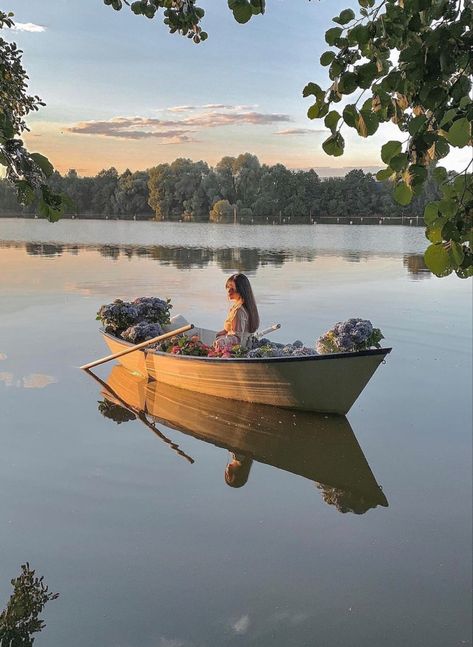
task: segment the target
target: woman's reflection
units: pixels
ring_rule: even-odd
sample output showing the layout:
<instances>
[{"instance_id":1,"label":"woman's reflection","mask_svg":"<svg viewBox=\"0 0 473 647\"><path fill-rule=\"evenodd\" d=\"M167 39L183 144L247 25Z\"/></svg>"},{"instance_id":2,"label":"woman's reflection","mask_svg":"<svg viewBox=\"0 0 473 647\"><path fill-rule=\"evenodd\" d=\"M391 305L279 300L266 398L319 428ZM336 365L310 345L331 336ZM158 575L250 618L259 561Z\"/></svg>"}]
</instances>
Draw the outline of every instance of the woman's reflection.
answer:
<instances>
[{"instance_id":1,"label":"woman's reflection","mask_svg":"<svg viewBox=\"0 0 473 647\"><path fill-rule=\"evenodd\" d=\"M224 475L225 481L230 487L239 488L243 486L247 483L253 460L252 458L246 455L238 453L229 452L231 458L226 467Z\"/></svg>"}]
</instances>

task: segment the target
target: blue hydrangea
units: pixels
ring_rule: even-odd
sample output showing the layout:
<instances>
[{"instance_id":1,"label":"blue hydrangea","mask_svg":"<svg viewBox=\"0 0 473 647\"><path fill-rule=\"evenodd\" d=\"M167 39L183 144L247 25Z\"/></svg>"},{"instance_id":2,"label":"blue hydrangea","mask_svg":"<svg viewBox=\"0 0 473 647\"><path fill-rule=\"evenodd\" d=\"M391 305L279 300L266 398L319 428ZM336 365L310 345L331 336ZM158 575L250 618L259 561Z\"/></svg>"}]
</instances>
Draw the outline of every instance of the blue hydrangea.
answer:
<instances>
[{"instance_id":1,"label":"blue hydrangea","mask_svg":"<svg viewBox=\"0 0 473 647\"><path fill-rule=\"evenodd\" d=\"M102 305L97 314L97 319L100 319L106 331L118 336L126 329L137 322L139 318L138 309L133 305L118 299L110 304Z\"/></svg>"},{"instance_id":2,"label":"blue hydrangea","mask_svg":"<svg viewBox=\"0 0 473 647\"><path fill-rule=\"evenodd\" d=\"M158 323L150 323L142 321L125 330L122 334L122 338L134 344L136 344L161 335L163 332L162 326Z\"/></svg>"},{"instance_id":3,"label":"blue hydrangea","mask_svg":"<svg viewBox=\"0 0 473 647\"><path fill-rule=\"evenodd\" d=\"M132 305L137 308L139 321L145 321L151 323L167 324L170 320L170 310L172 307L169 300L168 301L155 297L142 297L135 299L132 303Z\"/></svg>"},{"instance_id":4,"label":"blue hydrangea","mask_svg":"<svg viewBox=\"0 0 473 647\"><path fill-rule=\"evenodd\" d=\"M378 328L373 328L371 321L358 318L351 318L343 322L338 322L328 331L317 340L316 347L317 351L321 354L344 352L351 352L363 350L374 346L380 348L379 342L384 338L381 332Z\"/></svg>"}]
</instances>

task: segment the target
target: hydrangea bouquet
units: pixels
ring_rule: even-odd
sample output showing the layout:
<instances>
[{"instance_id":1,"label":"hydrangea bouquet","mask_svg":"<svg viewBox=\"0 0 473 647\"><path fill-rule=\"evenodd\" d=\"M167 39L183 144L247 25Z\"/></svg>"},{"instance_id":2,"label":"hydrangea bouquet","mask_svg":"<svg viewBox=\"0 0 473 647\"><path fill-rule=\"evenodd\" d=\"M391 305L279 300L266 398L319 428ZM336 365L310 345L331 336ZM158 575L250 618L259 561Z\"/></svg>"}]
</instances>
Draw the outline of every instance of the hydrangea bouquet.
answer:
<instances>
[{"instance_id":1,"label":"hydrangea bouquet","mask_svg":"<svg viewBox=\"0 0 473 647\"><path fill-rule=\"evenodd\" d=\"M319 354L324 354L360 351L373 347L380 348L380 342L384 337L379 328L374 328L370 321L357 318L351 318L346 321L336 323L333 327L318 339L316 343L316 349Z\"/></svg>"},{"instance_id":2,"label":"hydrangea bouquet","mask_svg":"<svg viewBox=\"0 0 473 647\"><path fill-rule=\"evenodd\" d=\"M110 304L102 305L97 314L97 320L101 321L106 331L116 336L120 336L128 341L138 343L159 335L162 331L162 326L170 322L170 310L172 306L170 300L165 300L155 297L140 297L131 302L126 302L119 299Z\"/></svg>"}]
</instances>

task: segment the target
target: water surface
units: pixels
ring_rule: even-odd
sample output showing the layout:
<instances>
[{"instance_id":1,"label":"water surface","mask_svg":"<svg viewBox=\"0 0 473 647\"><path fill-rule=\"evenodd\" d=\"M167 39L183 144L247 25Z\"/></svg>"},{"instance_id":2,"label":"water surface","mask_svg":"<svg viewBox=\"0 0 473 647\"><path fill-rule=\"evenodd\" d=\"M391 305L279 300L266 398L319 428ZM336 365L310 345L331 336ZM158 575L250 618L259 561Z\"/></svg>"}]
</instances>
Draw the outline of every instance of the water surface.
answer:
<instances>
[{"instance_id":1,"label":"water surface","mask_svg":"<svg viewBox=\"0 0 473 647\"><path fill-rule=\"evenodd\" d=\"M11 578L18 574L20 564L28 560L61 597L46 608L47 629L36 638L39 647L99 645L106 647L198 647L224 645L356 647L364 645L440 647L471 644L471 283L451 277L439 280L431 276L422 262L423 230L414 227L354 226L250 227L157 223L66 221L51 225L42 221L0 220L0 378L2 495L0 506L0 606L9 599ZM130 299L144 295L170 296L177 312L206 327L219 327L228 309L223 286L227 275L238 269L251 277L264 325L279 322L282 327L273 340L311 343L335 322L353 315L371 319L394 349L347 416L338 426L323 418L294 418L289 413L215 404L190 425L188 415L195 403L193 394L169 395L175 420L155 423L158 434L138 416L125 422L107 400L103 385L76 369L80 364L106 354L94 316L100 305L116 298ZM234 448L238 456L253 455L246 484L236 489L226 485L224 474ZM133 390L163 412L163 394L144 389L129 376ZM105 383L125 384L115 368L104 366L97 374Z\"/></svg>"}]
</instances>

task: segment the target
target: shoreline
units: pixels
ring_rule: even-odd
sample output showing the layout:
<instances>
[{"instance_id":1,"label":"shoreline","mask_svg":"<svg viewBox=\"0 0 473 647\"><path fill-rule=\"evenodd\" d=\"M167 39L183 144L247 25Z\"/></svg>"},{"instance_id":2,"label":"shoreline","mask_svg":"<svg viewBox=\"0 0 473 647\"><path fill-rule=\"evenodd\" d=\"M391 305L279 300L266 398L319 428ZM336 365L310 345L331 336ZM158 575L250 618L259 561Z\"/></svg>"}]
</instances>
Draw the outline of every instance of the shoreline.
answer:
<instances>
[{"instance_id":1,"label":"shoreline","mask_svg":"<svg viewBox=\"0 0 473 647\"><path fill-rule=\"evenodd\" d=\"M319 224L328 225L377 225L416 226L425 227L423 216L362 216L342 217L328 216L309 219L305 218L295 219L288 218L254 222L244 221L238 221L234 223L217 223L206 221L178 220L157 220L147 217L131 216L118 218L113 216L107 217L94 215L86 216L63 215L59 221L70 220L91 221L137 222L141 223L170 224L203 225L230 226L234 225L253 226L310 226ZM0 214L0 220L11 220L15 219L28 220L47 220L34 215L12 214L4 215Z\"/></svg>"}]
</instances>

